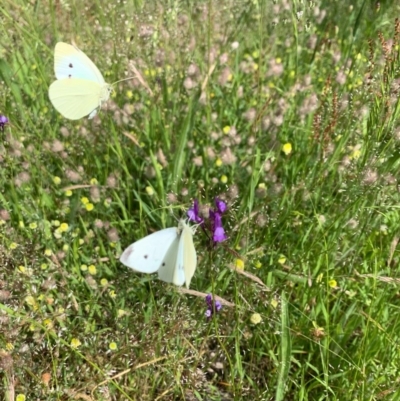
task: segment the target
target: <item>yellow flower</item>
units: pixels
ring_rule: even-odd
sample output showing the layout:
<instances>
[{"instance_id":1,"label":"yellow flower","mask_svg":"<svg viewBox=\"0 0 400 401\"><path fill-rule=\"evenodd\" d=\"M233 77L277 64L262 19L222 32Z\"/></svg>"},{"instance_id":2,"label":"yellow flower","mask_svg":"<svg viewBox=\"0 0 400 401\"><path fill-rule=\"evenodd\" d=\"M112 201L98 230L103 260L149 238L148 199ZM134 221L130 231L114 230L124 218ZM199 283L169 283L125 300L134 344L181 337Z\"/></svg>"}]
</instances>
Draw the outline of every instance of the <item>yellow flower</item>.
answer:
<instances>
[{"instance_id":1,"label":"yellow flower","mask_svg":"<svg viewBox=\"0 0 400 401\"><path fill-rule=\"evenodd\" d=\"M147 186L145 190L146 190L146 193L150 196L154 195L155 192L153 188L149 186Z\"/></svg>"},{"instance_id":2,"label":"yellow flower","mask_svg":"<svg viewBox=\"0 0 400 401\"><path fill-rule=\"evenodd\" d=\"M37 223L35 222L33 222L29 224L29 228L33 230L37 228Z\"/></svg>"},{"instance_id":3,"label":"yellow flower","mask_svg":"<svg viewBox=\"0 0 400 401\"><path fill-rule=\"evenodd\" d=\"M53 321L52 323L51 319L45 319L43 322L44 326L48 329L52 329L54 326Z\"/></svg>"},{"instance_id":4,"label":"yellow flower","mask_svg":"<svg viewBox=\"0 0 400 401\"><path fill-rule=\"evenodd\" d=\"M278 301L276 299L272 299L270 302L271 305L275 310L278 305Z\"/></svg>"},{"instance_id":5,"label":"yellow flower","mask_svg":"<svg viewBox=\"0 0 400 401\"><path fill-rule=\"evenodd\" d=\"M69 249L69 245L68 244L64 244L62 248L64 252L67 252Z\"/></svg>"},{"instance_id":6,"label":"yellow flower","mask_svg":"<svg viewBox=\"0 0 400 401\"><path fill-rule=\"evenodd\" d=\"M9 247L10 250L13 250L17 248L18 246L18 244L14 242L12 242Z\"/></svg>"},{"instance_id":7,"label":"yellow flower","mask_svg":"<svg viewBox=\"0 0 400 401\"><path fill-rule=\"evenodd\" d=\"M12 351L14 349L14 345L12 343L8 342L5 347L7 351Z\"/></svg>"},{"instance_id":8,"label":"yellow flower","mask_svg":"<svg viewBox=\"0 0 400 401\"><path fill-rule=\"evenodd\" d=\"M235 262L235 268L239 270L244 270L244 261L241 259L236 259Z\"/></svg>"},{"instance_id":9,"label":"yellow flower","mask_svg":"<svg viewBox=\"0 0 400 401\"><path fill-rule=\"evenodd\" d=\"M286 155L289 155L292 151L292 147L291 143L288 142L283 145L282 150Z\"/></svg>"},{"instance_id":10,"label":"yellow flower","mask_svg":"<svg viewBox=\"0 0 400 401\"><path fill-rule=\"evenodd\" d=\"M129 89L126 93L127 98L130 99L133 97L133 92L130 90Z\"/></svg>"},{"instance_id":11,"label":"yellow flower","mask_svg":"<svg viewBox=\"0 0 400 401\"><path fill-rule=\"evenodd\" d=\"M81 271L87 271L88 269L87 265L86 264L82 264L80 267Z\"/></svg>"},{"instance_id":12,"label":"yellow flower","mask_svg":"<svg viewBox=\"0 0 400 401\"><path fill-rule=\"evenodd\" d=\"M55 176L54 178L53 176L53 181L55 185L59 185L61 182L61 178L57 176Z\"/></svg>"},{"instance_id":13,"label":"yellow flower","mask_svg":"<svg viewBox=\"0 0 400 401\"><path fill-rule=\"evenodd\" d=\"M262 319L260 314L256 313L254 313L250 318L251 323L255 325L256 325L262 322Z\"/></svg>"},{"instance_id":14,"label":"yellow flower","mask_svg":"<svg viewBox=\"0 0 400 401\"><path fill-rule=\"evenodd\" d=\"M116 296L116 294L114 290L110 290L109 292L109 296L114 299Z\"/></svg>"},{"instance_id":15,"label":"yellow flower","mask_svg":"<svg viewBox=\"0 0 400 401\"><path fill-rule=\"evenodd\" d=\"M46 257L47 256L48 257L52 255L52 250L48 249L46 249L44 253Z\"/></svg>"},{"instance_id":16,"label":"yellow flower","mask_svg":"<svg viewBox=\"0 0 400 401\"><path fill-rule=\"evenodd\" d=\"M62 223L59 228L60 233L61 232L64 232L68 231L69 227L70 226L66 223Z\"/></svg>"},{"instance_id":17,"label":"yellow flower","mask_svg":"<svg viewBox=\"0 0 400 401\"><path fill-rule=\"evenodd\" d=\"M221 159L219 157L217 160L216 158L215 165L218 167L220 167L223 163Z\"/></svg>"},{"instance_id":18,"label":"yellow flower","mask_svg":"<svg viewBox=\"0 0 400 401\"><path fill-rule=\"evenodd\" d=\"M102 286L106 286L108 284L108 280L105 278L104 278L100 280L100 283Z\"/></svg>"},{"instance_id":19,"label":"yellow flower","mask_svg":"<svg viewBox=\"0 0 400 401\"><path fill-rule=\"evenodd\" d=\"M72 339L70 344L72 348L76 349L76 348L80 347L81 343L79 339L75 338Z\"/></svg>"},{"instance_id":20,"label":"yellow flower","mask_svg":"<svg viewBox=\"0 0 400 401\"><path fill-rule=\"evenodd\" d=\"M328 283L329 287L333 288L337 288L337 281L333 279L329 280Z\"/></svg>"},{"instance_id":21,"label":"yellow flower","mask_svg":"<svg viewBox=\"0 0 400 401\"><path fill-rule=\"evenodd\" d=\"M42 263L41 265L41 269L44 270L45 270L49 267L48 266L46 263Z\"/></svg>"},{"instance_id":22,"label":"yellow flower","mask_svg":"<svg viewBox=\"0 0 400 401\"><path fill-rule=\"evenodd\" d=\"M18 265L18 270L22 273L26 273L26 269L25 266L21 265L19 267Z\"/></svg>"},{"instance_id":23,"label":"yellow flower","mask_svg":"<svg viewBox=\"0 0 400 401\"><path fill-rule=\"evenodd\" d=\"M23 221L19 221L19 228L24 228L25 226Z\"/></svg>"},{"instance_id":24,"label":"yellow flower","mask_svg":"<svg viewBox=\"0 0 400 401\"><path fill-rule=\"evenodd\" d=\"M122 309L118 309L117 316L119 318L120 318L128 314L125 310Z\"/></svg>"},{"instance_id":25,"label":"yellow flower","mask_svg":"<svg viewBox=\"0 0 400 401\"><path fill-rule=\"evenodd\" d=\"M18 394L16 398L16 401L26 401L26 396L23 394Z\"/></svg>"},{"instance_id":26,"label":"yellow flower","mask_svg":"<svg viewBox=\"0 0 400 401\"><path fill-rule=\"evenodd\" d=\"M91 203L87 203L85 206L87 211L92 211L94 209L94 205Z\"/></svg>"},{"instance_id":27,"label":"yellow flower","mask_svg":"<svg viewBox=\"0 0 400 401\"><path fill-rule=\"evenodd\" d=\"M258 269L262 267L262 263L258 260L254 262L254 266Z\"/></svg>"},{"instance_id":28,"label":"yellow flower","mask_svg":"<svg viewBox=\"0 0 400 401\"><path fill-rule=\"evenodd\" d=\"M93 185L97 185L98 184L98 180L96 178L92 178L90 181L90 184Z\"/></svg>"},{"instance_id":29,"label":"yellow flower","mask_svg":"<svg viewBox=\"0 0 400 401\"><path fill-rule=\"evenodd\" d=\"M111 342L109 345L109 349L113 351L117 349L117 344L115 342Z\"/></svg>"},{"instance_id":30,"label":"yellow flower","mask_svg":"<svg viewBox=\"0 0 400 401\"><path fill-rule=\"evenodd\" d=\"M86 197L82 197L81 200L81 202L85 205L89 203L89 199Z\"/></svg>"},{"instance_id":31,"label":"yellow flower","mask_svg":"<svg viewBox=\"0 0 400 401\"><path fill-rule=\"evenodd\" d=\"M66 196L68 197L72 196L72 190L66 190L65 193Z\"/></svg>"},{"instance_id":32,"label":"yellow flower","mask_svg":"<svg viewBox=\"0 0 400 401\"><path fill-rule=\"evenodd\" d=\"M230 133L231 128L230 126L226 126L224 127L223 128L223 133L225 134L229 134L229 131Z\"/></svg>"},{"instance_id":33,"label":"yellow flower","mask_svg":"<svg viewBox=\"0 0 400 401\"><path fill-rule=\"evenodd\" d=\"M282 265L286 262L286 257L284 255L280 255L279 260L278 258L278 263Z\"/></svg>"},{"instance_id":34,"label":"yellow flower","mask_svg":"<svg viewBox=\"0 0 400 401\"><path fill-rule=\"evenodd\" d=\"M60 221L58 220L53 220L52 223L52 225L56 227L60 226Z\"/></svg>"},{"instance_id":35,"label":"yellow flower","mask_svg":"<svg viewBox=\"0 0 400 401\"><path fill-rule=\"evenodd\" d=\"M83 240L85 239L80 238L78 241L79 245L83 245L85 241Z\"/></svg>"},{"instance_id":36,"label":"yellow flower","mask_svg":"<svg viewBox=\"0 0 400 401\"><path fill-rule=\"evenodd\" d=\"M226 175L222 175L220 179L220 181L224 184L226 184L228 181L228 177Z\"/></svg>"},{"instance_id":37,"label":"yellow flower","mask_svg":"<svg viewBox=\"0 0 400 401\"><path fill-rule=\"evenodd\" d=\"M95 265L90 265L88 268L89 274L94 275L96 275L97 274L97 270Z\"/></svg>"}]
</instances>

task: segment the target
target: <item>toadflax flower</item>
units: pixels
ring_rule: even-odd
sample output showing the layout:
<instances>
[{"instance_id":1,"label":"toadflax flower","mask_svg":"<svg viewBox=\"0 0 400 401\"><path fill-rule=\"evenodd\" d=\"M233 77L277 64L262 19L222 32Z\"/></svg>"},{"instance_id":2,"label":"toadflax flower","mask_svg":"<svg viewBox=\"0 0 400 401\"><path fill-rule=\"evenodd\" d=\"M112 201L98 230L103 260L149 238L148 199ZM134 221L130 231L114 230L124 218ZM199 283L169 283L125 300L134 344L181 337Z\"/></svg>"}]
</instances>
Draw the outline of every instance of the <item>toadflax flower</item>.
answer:
<instances>
[{"instance_id":1,"label":"toadflax flower","mask_svg":"<svg viewBox=\"0 0 400 401\"><path fill-rule=\"evenodd\" d=\"M200 209L198 200L196 198L194 201L193 207L188 210L187 215L190 221L193 221L200 225L205 232L211 237L214 244L225 241L227 238L225 231L222 224L222 214L227 210L227 206L225 202L218 198L215 198L215 207L209 209L209 213L207 219L203 218L200 214Z\"/></svg>"},{"instance_id":2,"label":"toadflax flower","mask_svg":"<svg viewBox=\"0 0 400 401\"><path fill-rule=\"evenodd\" d=\"M0 131L3 131L5 125L8 124L9 121L7 117L3 115L0 115Z\"/></svg>"},{"instance_id":3,"label":"toadflax flower","mask_svg":"<svg viewBox=\"0 0 400 401\"><path fill-rule=\"evenodd\" d=\"M222 306L221 302L217 300L215 302L211 294L208 294L205 298L206 303L207 305L207 309L205 313L206 318L210 318L214 313L218 313L222 308Z\"/></svg>"}]
</instances>

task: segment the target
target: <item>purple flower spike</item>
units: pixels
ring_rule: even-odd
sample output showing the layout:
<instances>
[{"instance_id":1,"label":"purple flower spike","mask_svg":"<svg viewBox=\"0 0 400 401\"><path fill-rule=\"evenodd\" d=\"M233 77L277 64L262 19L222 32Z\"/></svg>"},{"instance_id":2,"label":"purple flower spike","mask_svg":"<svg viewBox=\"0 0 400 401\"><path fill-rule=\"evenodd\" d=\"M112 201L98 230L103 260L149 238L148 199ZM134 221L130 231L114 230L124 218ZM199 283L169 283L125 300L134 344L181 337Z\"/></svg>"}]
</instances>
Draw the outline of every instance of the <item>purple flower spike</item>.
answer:
<instances>
[{"instance_id":1,"label":"purple flower spike","mask_svg":"<svg viewBox=\"0 0 400 401\"><path fill-rule=\"evenodd\" d=\"M193 221L197 223L201 223L203 222L203 218L199 216L199 203L197 199L195 199L194 202L193 207L188 210L187 215L190 221Z\"/></svg>"},{"instance_id":2,"label":"purple flower spike","mask_svg":"<svg viewBox=\"0 0 400 401\"><path fill-rule=\"evenodd\" d=\"M222 242L226 240L227 238L224 228L222 226L222 221L220 213L210 210L210 218L212 218L213 222L213 241L216 242Z\"/></svg>"},{"instance_id":3,"label":"purple flower spike","mask_svg":"<svg viewBox=\"0 0 400 401\"><path fill-rule=\"evenodd\" d=\"M211 316L215 313L219 312L222 308L222 305L220 301L213 301L212 295L210 294L208 294L205 298L207 305L207 309L205 313L205 315L207 318L211 318Z\"/></svg>"},{"instance_id":4,"label":"purple flower spike","mask_svg":"<svg viewBox=\"0 0 400 401\"><path fill-rule=\"evenodd\" d=\"M3 115L0 115L0 130L3 130L5 125L8 124L9 121L7 117Z\"/></svg>"},{"instance_id":5,"label":"purple flower spike","mask_svg":"<svg viewBox=\"0 0 400 401\"><path fill-rule=\"evenodd\" d=\"M215 203L217 211L222 214L223 213L226 211L227 207L226 203L218 198L215 198Z\"/></svg>"}]
</instances>

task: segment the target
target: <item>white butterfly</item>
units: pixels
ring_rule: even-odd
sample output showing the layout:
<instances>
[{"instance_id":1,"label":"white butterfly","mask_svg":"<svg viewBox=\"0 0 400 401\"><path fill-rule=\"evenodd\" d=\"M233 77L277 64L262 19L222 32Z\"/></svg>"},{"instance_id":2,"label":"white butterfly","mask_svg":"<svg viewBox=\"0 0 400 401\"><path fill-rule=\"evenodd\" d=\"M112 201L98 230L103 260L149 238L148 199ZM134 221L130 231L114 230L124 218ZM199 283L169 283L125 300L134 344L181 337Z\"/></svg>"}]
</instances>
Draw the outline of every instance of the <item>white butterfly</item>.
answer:
<instances>
[{"instance_id":1,"label":"white butterfly","mask_svg":"<svg viewBox=\"0 0 400 401\"><path fill-rule=\"evenodd\" d=\"M64 117L73 120L77 120L89 114L89 120L96 115L97 109L101 107L102 103L108 101L111 90L111 85L106 83L101 73L92 61L81 51L76 47L62 42L58 42L55 47L54 67L57 80L50 85L49 92L49 97L53 105Z\"/></svg>"},{"instance_id":2,"label":"white butterfly","mask_svg":"<svg viewBox=\"0 0 400 401\"><path fill-rule=\"evenodd\" d=\"M171 282L179 286L185 283L188 289L197 265L197 258L193 240L194 231L184 220L180 220L178 227L167 228L151 234L132 244L121 254L120 261L125 265L136 271L144 273L151 273L158 272L159 279L166 282Z\"/></svg>"}]
</instances>

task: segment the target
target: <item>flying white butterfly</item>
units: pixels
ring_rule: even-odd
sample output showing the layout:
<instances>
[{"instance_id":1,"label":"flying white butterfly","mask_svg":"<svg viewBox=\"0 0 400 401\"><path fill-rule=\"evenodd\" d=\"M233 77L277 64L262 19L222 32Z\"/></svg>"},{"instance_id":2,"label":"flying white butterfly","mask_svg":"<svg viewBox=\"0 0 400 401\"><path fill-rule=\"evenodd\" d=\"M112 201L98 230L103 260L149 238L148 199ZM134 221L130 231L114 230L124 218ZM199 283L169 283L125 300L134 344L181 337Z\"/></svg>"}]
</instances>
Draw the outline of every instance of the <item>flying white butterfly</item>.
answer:
<instances>
[{"instance_id":1,"label":"flying white butterfly","mask_svg":"<svg viewBox=\"0 0 400 401\"><path fill-rule=\"evenodd\" d=\"M76 47L62 42L58 42L55 47L54 67L57 80L50 85L49 92L49 97L54 107L65 117L72 120L77 120L89 114L89 120L96 115L97 109L101 107L102 103L108 101L111 90L111 85L106 83L102 75L94 63L80 50Z\"/></svg>"},{"instance_id":2,"label":"flying white butterfly","mask_svg":"<svg viewBox=\"0 0 400 401\"><path fill-rule=\"evenodd\" d=\"M121 255L120 260L124 265L131 268L136 271L144 273L151 273L158 272L158 276L162 281L175 283L174 284L180 286L186 283L186 287L189 288L191 280L195 272L197 264L197 258L193 240L194 231L184 220L180 220L178 227L167 228L151 234L131 244Z\"/></svg>"}]
</instances>

